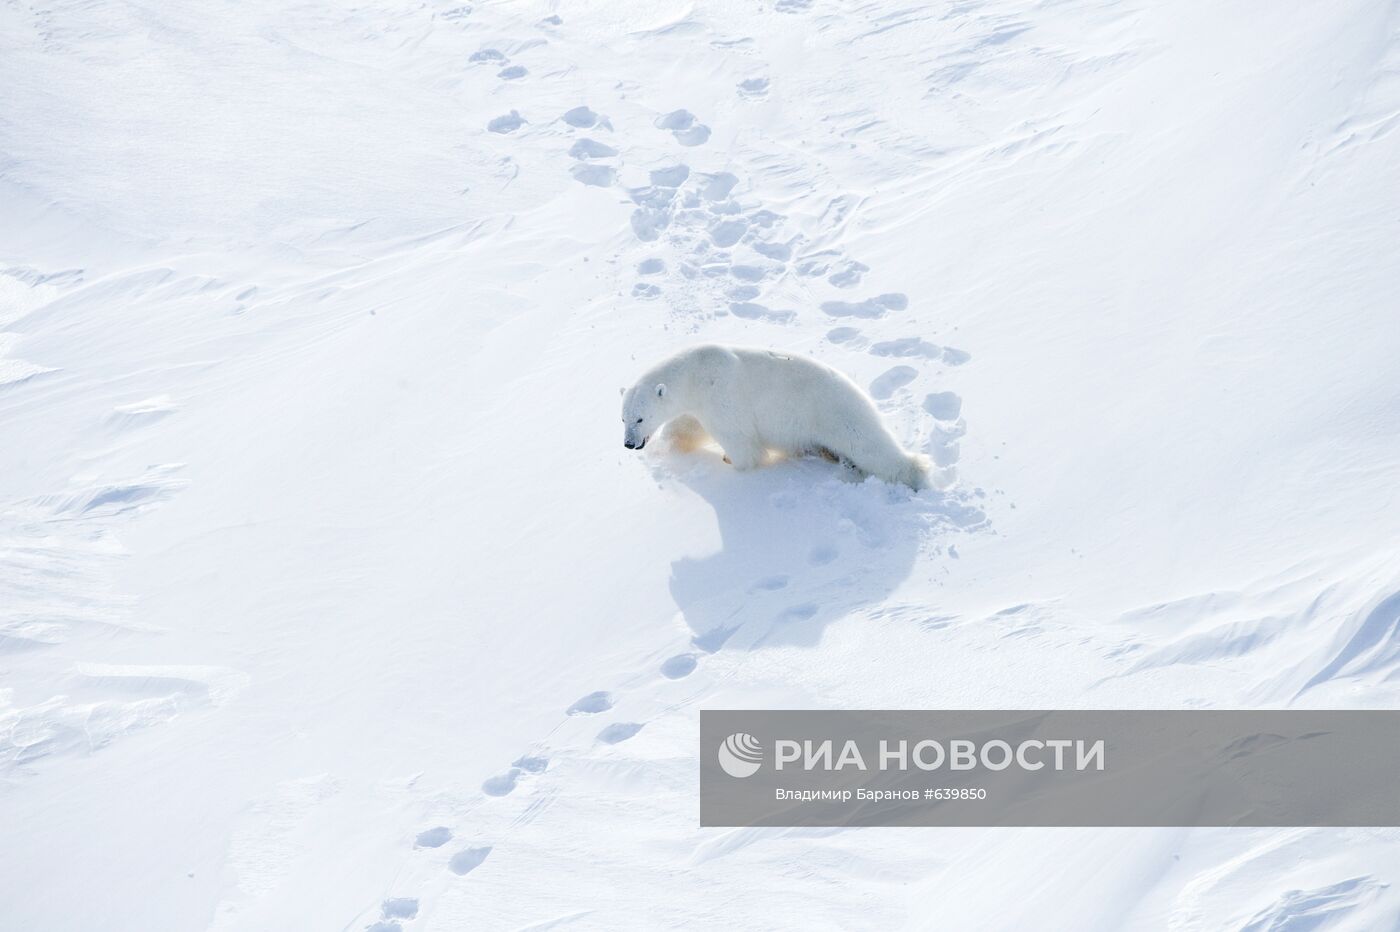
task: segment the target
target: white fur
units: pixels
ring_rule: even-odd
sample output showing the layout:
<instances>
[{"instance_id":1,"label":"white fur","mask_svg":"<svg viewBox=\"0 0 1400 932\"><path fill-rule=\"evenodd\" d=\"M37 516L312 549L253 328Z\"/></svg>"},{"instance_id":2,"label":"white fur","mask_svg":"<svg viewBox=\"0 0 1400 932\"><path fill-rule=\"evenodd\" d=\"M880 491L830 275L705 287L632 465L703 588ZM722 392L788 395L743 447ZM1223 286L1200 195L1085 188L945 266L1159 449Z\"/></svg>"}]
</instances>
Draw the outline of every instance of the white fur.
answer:
<instances>
[{"instance_id":1,"label":"white fur","mask_svg":"<svg viewBox=\"0 0 1400 932\"><path fill-rule=\"evenodd\" d=\"M814 454L837 459L866 474L921 490L928 484L928 460L904 450L886 427L872 401L853 381L835 370L811 359L758 349L703 344L686 350L650 368L623 396L624 443L631 448L639 448L664 425L666 439L681 449L693 449L713 437L735 468L745 470L760 466L770 452L796 456Z\"/></svg>"}]
</instances>

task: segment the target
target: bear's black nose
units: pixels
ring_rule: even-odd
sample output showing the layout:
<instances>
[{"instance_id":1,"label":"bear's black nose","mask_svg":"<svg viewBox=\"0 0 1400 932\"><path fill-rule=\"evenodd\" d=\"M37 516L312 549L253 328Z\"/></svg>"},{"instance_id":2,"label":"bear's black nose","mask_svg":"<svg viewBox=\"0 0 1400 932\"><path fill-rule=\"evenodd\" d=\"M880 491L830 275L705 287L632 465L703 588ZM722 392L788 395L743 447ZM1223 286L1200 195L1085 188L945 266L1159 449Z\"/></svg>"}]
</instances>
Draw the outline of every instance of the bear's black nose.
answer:
<instances>
[{"instance_id":1,"label":"bear's black nose","mask_svg":"<svg viewBox=\"0 0 1400 932\"><path fill-rule=\"evenodd\" d=\"M637 449L636 445L630 440L624 441L624 445L626 449Z\"/></svg>"}]
</instances>

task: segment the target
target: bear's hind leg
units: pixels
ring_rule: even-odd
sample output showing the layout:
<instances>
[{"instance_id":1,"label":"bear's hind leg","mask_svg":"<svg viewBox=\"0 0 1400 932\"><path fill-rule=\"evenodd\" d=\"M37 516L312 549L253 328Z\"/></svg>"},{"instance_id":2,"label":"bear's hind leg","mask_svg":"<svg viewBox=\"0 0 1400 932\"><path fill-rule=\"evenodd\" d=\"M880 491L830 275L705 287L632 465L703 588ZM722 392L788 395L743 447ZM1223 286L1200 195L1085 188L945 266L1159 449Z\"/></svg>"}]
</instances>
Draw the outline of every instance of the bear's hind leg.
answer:
<instances>
[{"instance_id":1,"label":"bear's hind leg","mask_svg":"<svg viewBox=\"0 0 1400 932\"><path fill-rule=\"evenodd\" d=\"M818 447L818 453L824 459L840 467L838 475L843 481L858 483L863 481L867 475L851 458L825 447Z\"/></svg>"},{"instance_id":2,"label":"bear's hind leg","mask_svg":"<svg viewBox=\"0 0 1400 932\"><path fill-rule=\"evenodd\" d=\"M887 483L905 485L916 491L925 487L927 483L927 459L921 455L907 453L892 437L878 437L853 445L850 460L855 468L866 474L874 476Z\"/></svg>"}]
</instances>

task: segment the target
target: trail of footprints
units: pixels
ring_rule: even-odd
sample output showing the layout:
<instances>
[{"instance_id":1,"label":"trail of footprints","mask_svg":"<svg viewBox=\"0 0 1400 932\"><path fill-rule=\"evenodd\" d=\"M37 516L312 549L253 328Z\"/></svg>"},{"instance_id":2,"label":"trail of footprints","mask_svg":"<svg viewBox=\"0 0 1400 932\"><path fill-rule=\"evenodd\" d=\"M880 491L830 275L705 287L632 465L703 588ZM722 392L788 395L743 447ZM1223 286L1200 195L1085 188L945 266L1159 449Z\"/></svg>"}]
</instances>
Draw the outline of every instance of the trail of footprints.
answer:
<instances>
[{"instance_id":1,"label":"trail of footprints","mask_svg":"<svg viewBox=\"0 0 1400 932\"><path fill-rule=\"evenodd\" d=\"M772 307L763 300L764 289L791 275L806 279L823 279L835 289L852 290L861 286L871 267L834 249L809 249L805 237L785 231L785 217L757 204L744 204L735 194L742 181L734 172L696 172L682 161L648 171L647 185L623 189L634 206L629 221L636 240L666 247L675 257L674 269L663 256L653 255L638 262L631 297L640 300L657 300L678 284L710 294L709 306L718 305L737 318L781 325L795 320L798 311ZM826 337L834 344L880 357L905 360L887 369L868 386L876 401L891 402L919 378L918 364L928 362L953 367L965 364L972 357L962 349L934 344L918 336L869 342L857 325L834 327ZM925 448L939 468L949 471L958 459L957 439L962 435L961 400L950 391L927 395L921 407L938 422ZM583 184L607 187L618 185L623 157L618 147L584 135L574 141L567 153L576 161L570 172ZM872 322L906 310L910 302L903 293L887 292L856 300L832 299L818 303L820 311L830 318ZM654 127L671 133L683 147L703 145L711 130L683 108L656 117ZM559 119L571 129L613 128L611 123L584 104L567 112ZM841 223L854 205L852 198L838 196L828 206L824 221ZM738 90L741 97L761 96L768 91L767 78L741 81Z\"/></svg>"},{"instance_id":2,"label":"trail of footprints","mask_svg":"<svg viewBox=\"0 0 1400 932\"><path fill-rule=\"evenodd\" d=\"M728 628L720 628L691 638L689 648L662 661L656 669L663 680L674 681L693 675L703 658L718 651L742 625ZM516 759L505 772L487 779L480 788L486 797L505 797L517 789L521 781L547 773L551 761L545 753L534 752ZM417 918L421 903L418 897L396 896L381 901L379 918L365 928L370 932L403 932L403 923ZM442 864L446 871L461 878L486 865L495 847L491 844L460 842ZM599 689L581 696L561 711L564 719L603 716L615 711L620 699L616 692ZM624 719L608 722L595 733L594 741L599 745L612 746L626 742L644 729L646 723ZM452 827L438 824L419 831L413 841L414 850L435 850L449 847L457 839ZM800 601L777 609L771 620L776 625L800 623L817 615L820 606L810 601ZM803 562L812 569L836 564L842 552L833 542L819 541L806 552ZM786 573L759 577L747 589L751 596L782 593L789 588L792 577ZM775 493L774 503L782 507L778 500L789 493ZM534 802L527 810L537 808Z\"/></svg>"},{"instance_id":3,"label":"trail of footprints","mask_svg":"<svg viewBox=\"0 0 1400 932\"><path fill-rule=\"evenodd\" d=\"M763 301L764 289L791 275L806 279L824 278L834 289L851 290L860 286L871 267L834 249L808 249L804 235L784 232L785 217L759 205L744 204L734 195L742 180L732 172L697 173L682 161L648 171L648 184L623 189L634 206L628 222L637 241L662 245L678 256L673 269L662 256L649 256L638 263L631 297L648 301L664 298L670 285L709 296L701 304L744 320L784 325L798 318L797 310L773 307ZM619 147L594 136L615 131L610 119L583 103L564 112L557 118L575 138L567 150L570 175L586 186L610 188L620 185L623 158ZM876 356L923 360L954 367L968 362L971 355L960 349L932 344L916 336L869 343L857 326L839 326L827 333L829 342ZM874 321L908 309L907 295L889 291L857 300L830 299L819 303L820 311L831 318ZM712 129L685 108L658 115L652 123L686 149L705 145ZM871 393L878 401L889 401L915 381L920 371L908 363L891 367L870 384ZM957 460L949 434L960 429L938 426L929 441L928 452L942 468ZM488 122L490 132L511 133L526 125L525 117L513 110ZM743 99L765 96L770 85L766 76L742 80L736 90ZM840 224L855 204L851 197L833 198L822 220ZM944 415L961 406L929 398L922 407L936 419L958 422L959 414ZM509 59L497 49L484 49L471 56L472 61L506 65Z\"/></svg>"},{"instance_id":4,"label":"trail of footprints","mask_svg":"<svg viewBox=\"0 0 1400 932\"><path fill-rule=\"evenodd\" d=\"M803 234L785 232L786 217L734 196L742 180L731 171L698 172L680 161L648 171L647 184L623 190L633 206L629 224L637 241L666 247L674 259L651 255L637 262L633 298L653 301L680 284L709 295L724 315L783 326L797 318L797 310L772 308L761 300L765 289L790 275L803 279L824 279L831 287L849 292L861 286L871 267L834 249L812 248ZM842 324L825 335L833 345L899 361L871 382L870 395L885 403L906 392L919 376L918 364L962 365L971 359L967 352L912 336L871 342L857 325ZM623 155L618 146L597 137L615 130L607 116L582 103L556 118L574 138L566 151L571 176L584 186L610 188L620 185ZM925 448L937 466L949 470L958 460L958 441L965 431L960 397L951 390L926 394L921 408L937 422ZM822 314L837 320L876 321L908 309L908 296L892 291L854 300L830 299L818 304ZM717 652L739 625L692 637L691 648L665 659L656 670L664 680L679 680L695 673L703 656ZM503 772L485 780L480 789L486 797L507 797L525 781L547 773L550 759L533 752L517 759ZM679 109L657 116L652 124L686 149L705 145L712 129L688 110ZM371 932L398 932L419 913L418 898L397 897L384 900ZM471 844L452 852L445 869L462 877L482 867L493 850L491 845ZM592 717L613 711L617 695L601 689L581 697L563 711L565 717ZM512 64L500 50L487 48L469 56L472 64L499 66L495 76L504 82L528 76L526 67ZM594 736L597 744L618 745L640 733L646 723L624 720L607 723ZM417 833L414 849L439 849L455 838L448 826L434 826ZM490 119L485 129L492 133L510 135L529 123L517 110ZM817 614L817 605L801 601L777 612L776 623L800 622ZM754 100L768 95L770 79L758 75L738 83L739 97ZM840 552L832 544L818 543L807 553L808 566L821 567L837 561ZM787 574L758 578L748 589L751 594L775 593L789 586ZM839 225L853 206L853 199L839 196L830 203L822 220ZM811 0L779 0L783 12L805 12ZM555 15L540 23L542 28L561 24Z\"/></svg>"}]
</instances>

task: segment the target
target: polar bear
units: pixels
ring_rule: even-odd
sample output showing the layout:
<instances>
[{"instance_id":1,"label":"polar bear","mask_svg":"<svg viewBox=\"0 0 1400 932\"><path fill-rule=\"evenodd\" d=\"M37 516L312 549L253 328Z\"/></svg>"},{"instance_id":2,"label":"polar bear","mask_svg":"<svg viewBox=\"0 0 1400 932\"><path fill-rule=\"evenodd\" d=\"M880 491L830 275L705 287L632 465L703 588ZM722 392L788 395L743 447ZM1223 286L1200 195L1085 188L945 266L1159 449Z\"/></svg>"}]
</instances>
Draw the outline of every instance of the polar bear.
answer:
<instances>
[{"instance_id":1,"label":"polar bear","mask_svg":"<svg viewBox=\"0 0 1400 932\"><path fill-rule=\"evenodd\" d=\"M711 344L688 348L648 369L623 396L624 447L640 451L659 428L666 427L663 436L681 449L692 449L712 438L724 451L726 461L741 471L762 465L769 452L796 456L814 454L839 462L861 473L918 490L929 484L928 458L905 451L887 429L871 399L848 377L812 359L759 349Z\"/></svg>"}]
</instances>

